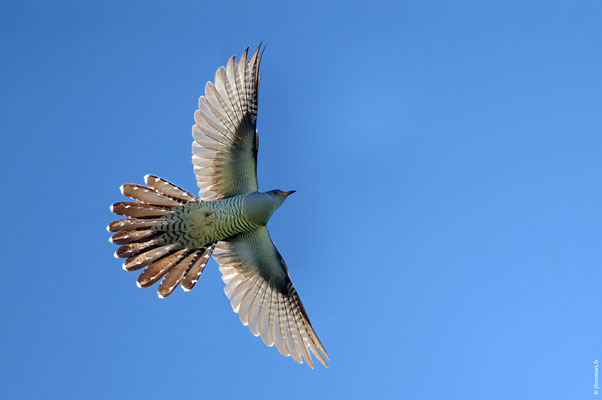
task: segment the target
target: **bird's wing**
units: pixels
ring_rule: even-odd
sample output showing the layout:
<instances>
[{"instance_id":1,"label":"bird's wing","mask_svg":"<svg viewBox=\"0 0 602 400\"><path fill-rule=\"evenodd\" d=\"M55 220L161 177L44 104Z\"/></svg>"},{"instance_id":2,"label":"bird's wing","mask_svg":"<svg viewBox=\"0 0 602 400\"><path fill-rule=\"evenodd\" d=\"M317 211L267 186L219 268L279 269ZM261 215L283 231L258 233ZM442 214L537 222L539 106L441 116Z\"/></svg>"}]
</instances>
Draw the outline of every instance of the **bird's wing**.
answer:
<instances>
[{"instance_id":1,"label":"bird's wing","mask_svg":"<svg viewBox=\"0 0 602 400\"><path fill-rule=\"evenodd\" d=\"M297 362L302 363L304 358L313 369L313 363L308 349L327 367L324 357L330 358L316 334L291 280L285 263L270 237L267 228L263 226L250 233L239 235L226 241L218 242L214 255L220 266L223 280L226 284L225 291L231 302L233 309L239 316L243 324L248 326L255 336L261 335L264 342L269 346L276 344L277 349L285 356L291 355Z\"/></svg>"},{"instance_id":2,"label":"bird's wing","mask_svg":"<svg viewBox=\"0 0 602 400\"><path fill-rule=\"evenodd\" d=\"M194 116L196 124L192 128L194 140L192 147L194 168L202 200L216 200L258 190L256 171L257 143L256 128L259 80L259 67L263 52L259 53L261 44L248 60L248 47L237 64L235 55L230 58L226 67L221 67L216 71L215 83L207 82L204 95L199 98L199 107Z\"/></svg>"}]
</instances>

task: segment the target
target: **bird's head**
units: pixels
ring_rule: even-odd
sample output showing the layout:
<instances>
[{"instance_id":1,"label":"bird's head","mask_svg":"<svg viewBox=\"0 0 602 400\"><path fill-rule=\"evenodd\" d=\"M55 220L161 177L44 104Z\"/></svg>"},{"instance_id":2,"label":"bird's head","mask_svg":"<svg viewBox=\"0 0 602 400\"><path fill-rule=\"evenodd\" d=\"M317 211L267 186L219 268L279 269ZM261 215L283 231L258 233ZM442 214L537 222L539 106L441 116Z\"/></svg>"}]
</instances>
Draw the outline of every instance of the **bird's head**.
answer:
<instances>
[{"instance_id":1,"label":"bird's head","mask_svg":"<svg viewBox=\"0 0 602 400\"><path fill-rule=\"evenodd\" d=\"M279 197L285 199L290 195L296 192L295 190L288 191L288 192L280 190L272 190L267 192L269 195Z\"/></svg>"},{"instance_id":2,"label":"bird's head","mask_svg":"<svg viewBox=\"0 0 602 400\"><path fill-rule=\"evenodd\" d=\"M272 190L265 193L270 196L271 199L277 203L277 206L280 206L291 194L297 192L293 190L286 192L288 191L276 190Z\"/></svg>"},{"instance_id":3,"label":"bird's head","mask_svg":"<svg viewBox=\"0 0 602 400\"><path fill-rule=\"evenodd\" d=\"M275 210L282 205L288 196L296 192L293 190L288 192L280 190L272 190L267 192L257 192L249 194L245 199L245 206L247 214L251 221L258 224L266 224L269 219Z\"/></svg>"},{"instance_id":4,"label":"bird's head","mask_svg":"<svg viewBox=\"0 0 602 400\"><path fill-rule=\"evenodd\" d=\"M284 202L291 194L296 192L294 190L288 191L276 190L272 190L265 193L268 197L270 200L269 202L271 203L277 208L284 203Z\"/></svg>"}]
</instances>

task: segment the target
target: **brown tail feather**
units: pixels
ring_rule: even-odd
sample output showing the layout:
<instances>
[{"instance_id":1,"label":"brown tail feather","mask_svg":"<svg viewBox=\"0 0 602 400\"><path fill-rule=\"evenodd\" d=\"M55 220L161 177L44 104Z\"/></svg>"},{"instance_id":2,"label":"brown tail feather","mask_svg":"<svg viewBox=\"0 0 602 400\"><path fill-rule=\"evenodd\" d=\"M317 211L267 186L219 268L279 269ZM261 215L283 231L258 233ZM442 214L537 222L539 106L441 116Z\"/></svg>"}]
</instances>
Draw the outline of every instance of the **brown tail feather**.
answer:
<instances>
[{"instance_id":1,"label":"brown tail feather","mask_svg":"<svg viewBox=\"0 0 602 400\"><path fill-rule=\"evenodd\" d=\"M181 200L185 202L198 201L198 198L176 185L166 180L161 178L154 175L145 175L145 183L157 192L162 194L166 196Z\"/></svg>"},{"instance_id":2,"label":"brown tail feather","mask_svg":"<svg viewBox=\"0 0 602 400\"><path fill-rule=\"evenodd\" d=\"M189 250L183 249L170 254L151 264L140 274L137 280L138 287L147 287L155 283L159 280L179 261L186 256Z\"/></svg>"},{"instance_id":3,"label":"brown tail feather","mask_svg":"<svg viewBox=\"0 0 602 400\"><path fill-rule=\"evenodd\" d=\"M116 214L130 217L141 218L146 218L151 217L155 218L159 216L165 215L170 213L169 209L164 207L151 205L143 203L133 202L129 202L120 202L116 203L111 206L111 211Z\"/></svg>"},{"instance_id":4,"label":"brown tail feather","mask_svg":"<svg viewBox=\"0 0 602 400\"><path fill-rule=\"evenodd\" d=\"M182 280L188 270L193 264L197 260L201 257L202 253L201 251L195 251L179 262L168 271L165 276L158 289L159 297L163 298L169 296L177 286Z\"/></svg>"},{"instance_id":5,"label":"brown tail feather","mask_svg":"<svg viewBox=\"0 0 602 400\"><path fill-rule=\"evenodd\" d=\"M121 186L121 190L122 194L135 200L148 204L160 206L166 206L168 207L177 206L186 202L181 200L176 200L166 196L150 188L145 187L141 185L128 183Z\"/></svg>"},{"instance_id":6,"label":"brown tail feather","mask_svg":"<svg viewBox=\"0 0 602 400\"><path fill-rule=\"evenodd\" d=\"M140 241L145 239L148 240L152 236L156 237L160 234L156 231L150 230L138 230L124 231L126 230L115 233L110 239L110 241L115 244L126 244Z\"/></svg>"},{"instance_id":7,"label":"brown tail feather","mask_svg":"<svg viewBox=\"0 0 602 400\"><path fill-rule=\"evenodd\" d=\"M124 245L117 249L115 256L119 258L124 258L131 257L157 244L157 240L155 239L140 243L133 243Z\"/></svg>"},{"instance_id":8,"label":"brown tail feather","mask_svg":"<svg viewBox=\"0 0 602 400\"><path fill-rule=\"evenodd\" d=\"M215 245L212 245L205 250L202 255L194 264L188 271L182 280L181 285L184 291L188 291L192 289L198 280L211 256Z\"/></svg>"},{"instance_id":9,"label":"brown tail feather","mask_svg":"<svg viewBox=\"0 0 602 400\"><path fill-rule=\"evenodd\" d=\"M149 228L162 222L161 220L152 220L146 219L142 220L133 218L128 218L114 221L109 224L107 228L108 232L115 232L125 230L133 230L138 229Z\"/></svg>"},{"instance_id":10,"label":"brown tail feather","mask_svg":"<svg viewBox=\"0 0 602 400\"><path fill-rule=\"evenodd\" d=\"M123 268L128 271L137 270L148 265L162 257L168 254L179 246L174 244L169 244L154 248L142 253L127 258L123 265Z\"/></svg>"}]
</instances>

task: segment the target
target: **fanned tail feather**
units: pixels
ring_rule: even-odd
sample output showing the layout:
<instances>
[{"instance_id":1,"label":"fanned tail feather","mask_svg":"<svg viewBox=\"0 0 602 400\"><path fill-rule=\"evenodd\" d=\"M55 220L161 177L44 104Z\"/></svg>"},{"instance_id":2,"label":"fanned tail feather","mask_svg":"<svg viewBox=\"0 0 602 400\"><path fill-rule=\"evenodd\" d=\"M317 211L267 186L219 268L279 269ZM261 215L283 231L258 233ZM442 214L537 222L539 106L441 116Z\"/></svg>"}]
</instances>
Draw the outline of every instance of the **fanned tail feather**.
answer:
<instances>
[{"instance_id":1,"label":"fanned tail feather","mask_svg":"<svg viewBox=\"0 0 602 400\"><path fill-rule=\"evenodd\" d=\"M199 258L195 262L188 270L184 276L181 285L184 291L190 291L194 286L198 280L214 250L215 243L204 250Z\"/></svg>"},{"instance_id":2,"label":"fanned tail feather","mask_svg":"<svg viewBox=\"0 0 602 400\"><path fill-rule=\"evenodd\" d=\"M174 208L190 202L200 201L197 197L166 180L153 175L145 175L145 182L149 187L137 184L123 184L120 189L122 194L134 200L115 203L111 207L111 211L127 218L111 222L106 229L113 234L109 241L120 246L115 253L116 258L125 258L123 268L129 272L144 268L136 282L139 287L148 287L163 279L158 289L159 297L168 297L180 283L185 292L193 288L212 254L215 245L211 244L203 248L187 249L175 244L161 242L161 235L170 228L169 220L161 217L171 214Z\"/></svg>"}]
</instances>

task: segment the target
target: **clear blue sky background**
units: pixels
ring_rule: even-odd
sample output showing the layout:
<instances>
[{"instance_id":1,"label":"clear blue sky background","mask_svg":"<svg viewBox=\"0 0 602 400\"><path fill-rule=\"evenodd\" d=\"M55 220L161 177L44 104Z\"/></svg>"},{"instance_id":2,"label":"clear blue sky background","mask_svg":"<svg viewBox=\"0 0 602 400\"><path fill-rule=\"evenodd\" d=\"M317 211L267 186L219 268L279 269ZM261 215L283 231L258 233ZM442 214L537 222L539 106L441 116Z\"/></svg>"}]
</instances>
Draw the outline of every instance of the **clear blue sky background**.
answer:
<instances>
[{"instance_id":1,"label":"clear blue sky background","mask_svg":"<svg viewBox=\"0 0 602 400\"><path fill-rule=\"evenodd\" d=\"M275 2L4 2L0 13L2 170L3 248L2 277L0 379L4 398L106 399L111 398L282 398L535 399L593 399L594 359L602 359L601 273L602 205L602 2L592 1L425 2L369 3ZM191 160L191 129L197 98L220 64L263 40L268 46L263 60L258 127L260 131L259 178L261 189L298 189L268 224L321 339L332 356L331 368L301 366L255 339L230 308L215 261L211 261L194 291L159 300L154 289L136 289L136 274L123 272L104 227L113 219L108 205L122 199L117 187L153 172L196 192Z\"/></svg>"}]
</instances>

